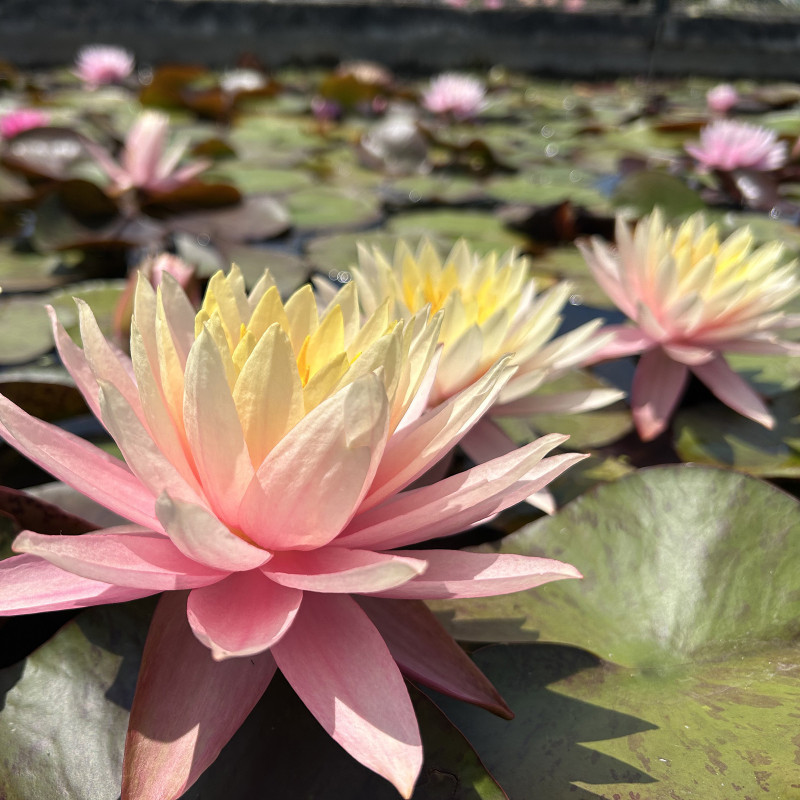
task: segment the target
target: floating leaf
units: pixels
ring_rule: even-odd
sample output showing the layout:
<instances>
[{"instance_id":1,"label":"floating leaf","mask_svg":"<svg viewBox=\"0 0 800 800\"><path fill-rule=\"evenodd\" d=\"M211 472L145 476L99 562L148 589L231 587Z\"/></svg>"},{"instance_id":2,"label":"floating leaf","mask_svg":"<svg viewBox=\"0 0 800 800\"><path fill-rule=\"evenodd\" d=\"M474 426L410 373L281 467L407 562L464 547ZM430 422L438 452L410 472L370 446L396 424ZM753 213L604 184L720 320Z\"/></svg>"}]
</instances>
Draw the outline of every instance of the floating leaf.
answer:
<instances>
[{"instance_id":1,"label":"floating leaf","mask_svg":"<svg viewBox=\"0 0 800 800\"><path fill-rule=\"evenodd\" d=\"M49 421L59 420L87 413L88 409L84 400L68 373L61 367L28 367L0 372L0 393L35 417Z\"/></svg>"},{"instance_id":2,"label":"floating leaf","mask_svg":"<svg viewBox=\"0 0 800 800\"><path fill-rule=\"evenodd\" d=\"M91 308L102 332L109 338L114 338L114 314L120 297L126 286L126 280L110 280L108 281L91 281L75 284L68 289L51 294L49 300L67 331L76 342L80 343L80 335L76 305L72 299L76 297L85 301Z\"/></svg>"},{"instance_id":3,"label":"floating leaf","mask_svg":"<svg viewBox=\"0 0 800 800\"><path fill-rule=\"evenodd\" d=\"M616 206L632 209L636 214L641 216L651 213L655 207L660 207L667 217L674 218L686 216L705 209L706 205L697 193L691 189L679 178L662 172L639 171L631 174L621 179L614 192L613 199Z\"/></svg>"},{"instance_id":4,"label":"floating leaf","mask_svg":"<svg viewBox=\"0 0 800 800\"><path fill-rule=\"evenodd\" d=\"M53 343L49 321L41 299L35 299L28 297L11 297L9 298L0 298L0 365L14 365L28 362L52 349Z\"/></svg>"},{"instance_id":5,"label":"floating leaf","mask_svg":"<svg viewBox=\"0 0 800 800\"><path fill-rule=\"evenodd\" d=\"M86 157L85 138L69 128L43 127L24 131L4 143L0 153L0 158L5 166L28 176L64 180L70 177L70 170Z\"/></svg>"},{"instance_id":6,"label":"floating leaf","mask_svg":"<svg viewBox=\"0 0 800 800\"><path fill-rule=\"evenodd\" d=\"M380 210L377 200L356 192L330 187L321 187L300 190L289 195L286 201L293 222L300 229L360 228L372 225L380 220Z\"/></svg>"},{"instance_id":7,"label":"floating leaf","mask_svg":"<svg viewBox=\"0 0 800 800\"><path fill-rule=\"evenodd\" d=\"M581 581L559 581L525 593L436 606L456 614L449 626L458 638L484 641L544 639L582 647L618 664L657 670L700 659L733 657L773 640L791 641L800 631L800 550L795 546L800 534L800 503L772 486L744 475L710 468L684 465L646 469L588 492L552 517L544 518L501 541L498 552L543 555L573 563L586 577Z\"/></svg>"},{"instance_id":8,"label":"floating leaf","mask_svg":"<svg viewBox=\"0 0 800 800\"><path fill-rule=\"evenodd\" d=\"M671 679L596 662L584 652L548 645L493 646L476 652L475 659L517 715L510 723L493 718L481 719L448 698L442 698L441 706L472 744L511 798L546 798L550 800L693 800L703 798L765 797L786 800L798 793L796 700L800 675L800 653L797 649L769 648L757 656L743 656L729 662L698 665Z\"/></svg>"},{"instance_id":9,"label":"floating leaf","mask_svg":"<svg viewBox=\"0 0 800 800\"><path fill-rule=\"evenodd\" d=\"M778 396L770 407L777 424L771 430L746 418L726 407L703 405L684 410L677 415L673 424L676 451L682 460L712 465L729 467L758 476L776 478L800 478L800 448L796 445L800 439L800 398L795 392Z\"/></svg>"},{"instance_id":10,"label":"floating leaf","mask_svg":"<svg viewBox=\"0 0 800 800\"><path fill-rule=\"evenodd\" d=\"M387 227L390 232L407 238L413 242L425 236L434 237L452 244L462 237L468 238L473 249L481 254L493 250L506 250L513 247L521 247L525 242L525 238L506 229L503 224L495 215L483 212L469 211L460 212L449 210L418 211L399 214L390 219Z\"/></svg>"}]
</instances>

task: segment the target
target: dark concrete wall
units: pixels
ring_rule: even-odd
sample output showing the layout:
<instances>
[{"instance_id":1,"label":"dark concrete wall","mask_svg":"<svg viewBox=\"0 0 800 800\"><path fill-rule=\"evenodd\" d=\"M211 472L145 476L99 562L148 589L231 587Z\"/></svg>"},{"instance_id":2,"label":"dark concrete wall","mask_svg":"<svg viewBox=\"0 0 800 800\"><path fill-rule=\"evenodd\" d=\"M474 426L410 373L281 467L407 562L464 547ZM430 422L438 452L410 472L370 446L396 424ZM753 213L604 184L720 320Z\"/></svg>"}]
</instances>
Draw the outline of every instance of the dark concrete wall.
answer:
<instances>
[{"instance_id":1,"label":"dark concrete wall","mask_svg":"<svg viewBox=\"0 0 800 800\"><path fill-rule=\"evenodd\" d=\"M0 57L22 66L48 66L70 62L79 46L92 42L117 43L131 48L142 62L183 61L219 66L232 65L240 54L251 51L271 67L292 63L329 63L351 58L376 59L394 68L427 71L501 64L530 72L589 78L620 74L691 75L800 80L800 19L692 18L672 13L661 21L647 10L572 14L542 9L504 9L497 11L464 12L441 6L267 2L260 0L0 0Z\"/></svg>"}]
</instances>

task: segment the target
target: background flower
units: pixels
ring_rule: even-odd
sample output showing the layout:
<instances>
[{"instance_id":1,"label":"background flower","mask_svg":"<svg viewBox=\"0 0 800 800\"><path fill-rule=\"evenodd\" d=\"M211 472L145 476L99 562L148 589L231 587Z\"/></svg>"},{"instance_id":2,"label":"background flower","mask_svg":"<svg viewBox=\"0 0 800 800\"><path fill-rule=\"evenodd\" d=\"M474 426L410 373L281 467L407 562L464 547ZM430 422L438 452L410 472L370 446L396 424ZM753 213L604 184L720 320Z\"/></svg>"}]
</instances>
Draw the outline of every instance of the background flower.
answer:
<instances>
[{"instance_id":1,"label":"background flower","mask_svg":"<svg viewBox=\"0 0 800 800\"><path fill-rule=\"evenodd\" d=\"M695 158L703 168L727 171L744 168L762 171L776 170L785 164L787 156L787 147L785 142L778 141L776 132L763 127L732 120L723 119L712 122L700 131L700 142L684 145L687 152Z\"/></svg>"},{"instance_id":2,"label":"background flower","mask_svg":"<svg viewBox=\"0 0 800 800\"><path fill-rule=\"evenodd\" d=\"M692 371L721 401L740 413L770 428L774 422L766 407L751 387L726 364L723 352L800 355L800 345L779 339L779 331L800 325L800 318L781 309L800 292L796 263L781 264L784 246L777 242L755 249L749 229L739 230L721 243L715 224L707 227L701 214L694 215L677 228L666 226L660 211L638 222L634 233L620 217L616 223L617 251L598 238L578 244L596 279L612 301L636 324L632 326L611 326L605 330L615 332L616 340L601 349L595 359L642 353L634 380L631 402L639 436L648 441L664 430Z\"/></svg>"},{"instance_id":3,"label":"background flower","mask_svg":"<svg viewBox=\"0 0 800 800\"><path fill-rule=\"evenodd\" d=\"M75 73L91 90L103 85L120 82L129 76L132 72L134 64L134 57L132 53L118 46L96 44L84 47L80 50L76 59Z\"/></svg>"},{"instance_id":4,"label":"background flower","mask_svg":"<svg viewBox=\"0 0 800 800\"><path fill-rule=\"evenodd\" d=\"M83 350L53 321L58 351L88 403L118 443L126 463L64 431L35 419L0 396L0 433L39 465L132 523L79 536L48 536L24 530L13 543L19 555L0 562L0 610L5 614L71 608L136 598L165 591L150 628L132 711L124 762L123 798L178 798L214 759L254 706L278 667L323 727L356 759L393 782L404 797L410 796L423 760L419 731L400 671L438 689L507 715L502 699L418 600L507 593L579 574L573 567L547 559L454 551L401 549L426 539L459 531L526 497L583 456L571 454L542 458L566 437L551 435L490 463L421 488L401 491L442 457L484 413L515 370L506 358L445 404L426 409L440 320L428 321L426 313L396 323L386 302L361 324L355 285L346 286L320 318L310 285L299 290L284 305L267 275L247 295L240 272L213 276L198 314L169 273L155 292L146 279L139 280L131 331L131 361L107 344L86 304L79 304Z\"/></svg>"},{"instance_id":5,"label":"background flower","mask_svg":"<svg viewBox=\"0 0 800 800\"><path fill-rule=\"evenodd\" d=\"M48 125L51 117L45 112L38 109L26 109L22 108L10 111L0 116L0 137L6 139L10 139L24 131Z\"/></svg>"},{"instance_id":6,"label":"background flower","mask_svg":"<svg viewBox=\"0 0 800 800\"><path fill-rule=\"evenodd\" d=\"M481 81L468 75L456 73L444 73L432 79L428 89L423 93L422 104L427 110L435 114L450 115L459 121L475 117L485 106L485 86Z\"/></svg>"}]
</instances>

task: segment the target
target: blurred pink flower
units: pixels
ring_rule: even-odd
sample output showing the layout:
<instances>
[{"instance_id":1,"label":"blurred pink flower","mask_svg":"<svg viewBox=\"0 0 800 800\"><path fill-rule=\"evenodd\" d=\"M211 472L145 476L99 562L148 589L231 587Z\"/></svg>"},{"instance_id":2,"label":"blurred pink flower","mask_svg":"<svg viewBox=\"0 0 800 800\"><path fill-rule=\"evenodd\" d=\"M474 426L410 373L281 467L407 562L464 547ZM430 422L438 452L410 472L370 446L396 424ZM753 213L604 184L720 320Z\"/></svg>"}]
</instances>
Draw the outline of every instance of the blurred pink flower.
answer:
<instances>
[{"instance_id":1,"label":"blurred pink flower","mask_svg":"<svg viewBox=\"0 0 800 800\"><path fill-rule=\"evenodd\" d=\"M585 0L564 0L563 4L564 10L570 13L580 12L585 6Z\"/></svg>"},{"instance_id":2,"label":"blurred pink flower","mask_svg":"<svg viewBox=\"0 0 800 800\"><path fill-rule=\"evenodd\" d=\"M749 169L761 171L769 171L777 169L785 164L787 156L787 147L785 142L778 141L776 131L733 120L721 119L713 122L703 128L700 133L700 142L685 145L685 149L698 161L703 168L730 171L738 169Z\"/></svg>"},{"instance_id":3,"label":"blurred pink flower","mask_svg":"<svg viewBox=\"0 0 800 800\"><path fill-rule=\"evenodd\" d=\"M183 794L217 756L280 670L321 725L356 759L394 784L405 799L410 797L423 761L419 730L402 674L508 717L502 698L420 601L425 598L476 597L509 593L580 574L570 565L539 557L404 547L465 529L534 492L584 456L569 454L543 457L567 437L552 434L484 465L430 485L403 491L453 447L482 416L515 371L506 357L448 403L426 408L441 319L422 314L406 322L393 322L386 304L362 323L355 284L347 284L320 318L310 285L297 291L284 305L268 274L247 295L239 269L213 276L198 314L169 275L156 292L145 279L138 282L129 360L106 342L87 304L79 303L82 350L52 315L58 351L89 405L119 445L124 462L66 431L36 419L0 395L0 434L38 464L132 523L73 537L21 532L12 545L19 555L0 561L0 613L6 615L107 604L165 592L152 619L131 714L124 759L122 798L173 800Z\"/></svg>"},{"instance_id":4,"label":"blurred pink flower","mask_svg":"<svg viewBox=\"0 0 800 800\"><path fill-rule=\"evenodd\" d=\"M36 109L26 109L22 108L7 112L0 117L0 137L6 139L10 139L24 131L48 125L51 117L46 112Z\"/></svg>"},{"instance_id":5,"label":"blurred pink flower","mask_svg":"<svg viewBox=\"0 0 800 800\"><path fill-rule=\"evenodd\" d=\"M739 97L738 93L732 85L728 84L719 84L707 92L706 99L708 108L719 113L724 114L737 104Z\"/></svg>"},{"instance_id":6,"label":"blurred pink flower","mask_svg":"<svg viewBox=\"0 0 800 800\"><path fill-rule=\"evenodd\" d=\"M163 193L172 191L189 182L198 174L210 166L208 161L196 161L179 168L178 164L187 148L187 142L177 141L167 150L167 140L169 132L169 118L163 113L147 111L140 114L128 133L119 163L102 147L90 143L86 146L98 164L112 181L117 192L123 192L135 188L150 192Z\"/></svg>"},{"instance_id":7,"label":"blurred pink flower","mask_svg":"<svg viewBox=\"0 0 800 800\"><path fill-rule=\"evenodd\" d=\"M706 227L702 215L693 215L677 229L665 225L660 211L655 211L637 224L634 234L620 217L616 226L617 250L597 238L578 244L595 277L610 299L634 322L634 326L610 326L603 330L614 333L616 338L593 357L597 360L642 353L633 382L631 401L636 427L643 441L652 439L665 429L692 372L723 402L739 413L769 428L774 421L764 404L749 384L726 364L724 352L800 355L800 344L779 339L781 330L800 327L800 315L786 313L782 308L800 292L796 262L781 265L783 245L775 242L754 250L753 239L748 229L741 229L720 243L716 226Z\"/></svg>"},{"instance_id":8,"label":"blurred pink flower","mask_svg":"<svg viewBox=\"0 0 800 800\"><path fill-rule=\"evenodd\" d=\"M102 85L120 82L129 76L132 72L134 64L134 55L122 47L96 44L84 47L80 50L76 59L76 67L74 73L92 90Z\"/></svg>"},{"instance_id":9,"label":"blurred pink flower","mask_svg":"<svg viewBox=\"0 0 800 800\"><path fill-rule=\"evenodd\" d=\"M485 9L490 10L497 10L503 8L504 4L504 0L483 0L483 5Z\"/></svg>"},{"instance_id":10,"label":"blurred pink flower","mask_svg":"<svg viewBox=\"0 0 800 800\"><path fill-rule=\"evenodd\" d=\"M432 80L428 88L423 94L422 101L424 107L433 113L443 115L449 115L458 120L463 120L471 118L478 114L485 106L485 85L477 79L470 76L456 73L443 73Z\"/></svg>"}]
</instances>

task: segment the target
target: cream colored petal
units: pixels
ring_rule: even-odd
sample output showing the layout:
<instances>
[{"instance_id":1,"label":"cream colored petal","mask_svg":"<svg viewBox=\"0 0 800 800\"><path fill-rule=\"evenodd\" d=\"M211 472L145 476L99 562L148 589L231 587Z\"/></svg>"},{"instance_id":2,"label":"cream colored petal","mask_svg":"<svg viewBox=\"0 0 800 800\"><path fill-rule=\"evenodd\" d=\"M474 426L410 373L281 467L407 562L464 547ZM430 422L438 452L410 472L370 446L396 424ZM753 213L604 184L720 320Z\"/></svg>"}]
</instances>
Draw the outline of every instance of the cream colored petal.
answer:
<instances>
[{"instance_id":1,"label":"cream colored petal","mask_svg":"<svg viewBox=\"0 0 800 800\"><path fill-rule=\"evenodd\" d=\"M297 370L295 358L287 335L277 323L271 326L260 340L239 376L234 389L233 396L252 464L256 469L276 444L304 415L303 389Z\"/></svg>"}]
</instances>

